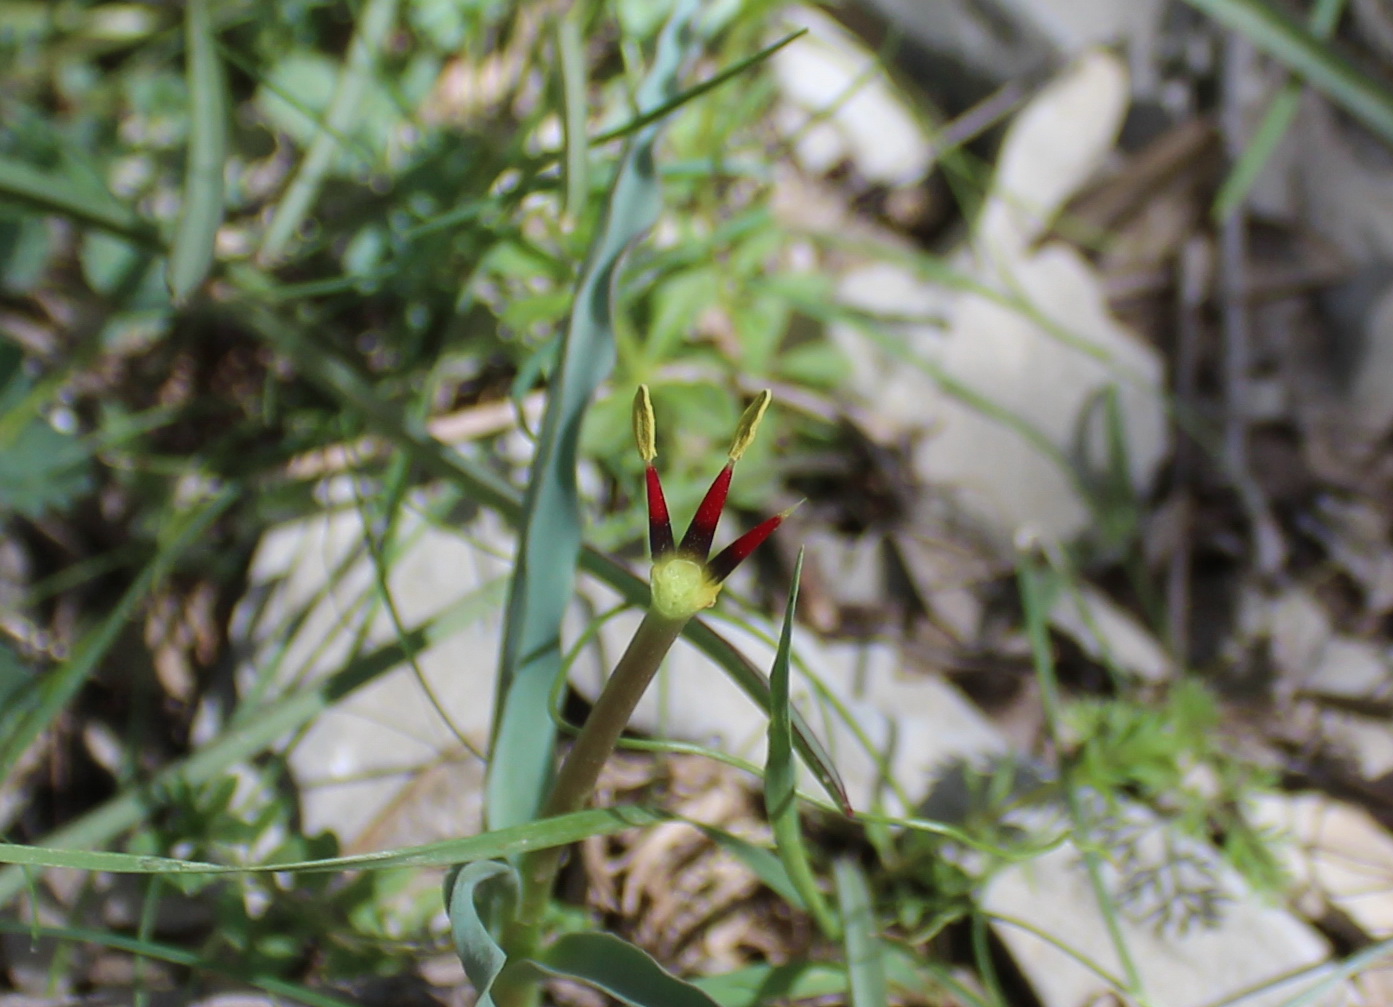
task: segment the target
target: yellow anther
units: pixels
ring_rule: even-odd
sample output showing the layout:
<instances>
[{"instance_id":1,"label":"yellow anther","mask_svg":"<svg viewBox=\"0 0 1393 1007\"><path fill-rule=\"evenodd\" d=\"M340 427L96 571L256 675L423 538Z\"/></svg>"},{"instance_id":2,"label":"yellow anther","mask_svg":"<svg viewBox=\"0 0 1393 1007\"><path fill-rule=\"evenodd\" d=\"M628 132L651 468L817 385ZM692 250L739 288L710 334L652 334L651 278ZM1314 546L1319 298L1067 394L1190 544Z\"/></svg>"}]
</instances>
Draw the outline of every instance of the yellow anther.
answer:
<instances>
[{"instance_id":1,"label":"yellow anther","mask_svg":"<svg viewBox=\"0 0 1393 1007\"><path fill-rule=\"evenodd\" d=\"M651 463L656 456L655 418L649 391L647 385L640 385L634 399L633 414L634 435L639 454L645 463Z\"/></svg>"},{"instance_id":2,"label":"yellow anther","mask_svg":"<svg viewBox=\"0 0 1393 1007\"><path fill-rule=\"evenodd\" d=\"M757 433L759 425L772 400L772 392L766 388L758 394L755 399L744 412L740 420L729 451L729 460L735 462L740 459L753 441Z\"/></svg>"}]
</instances>

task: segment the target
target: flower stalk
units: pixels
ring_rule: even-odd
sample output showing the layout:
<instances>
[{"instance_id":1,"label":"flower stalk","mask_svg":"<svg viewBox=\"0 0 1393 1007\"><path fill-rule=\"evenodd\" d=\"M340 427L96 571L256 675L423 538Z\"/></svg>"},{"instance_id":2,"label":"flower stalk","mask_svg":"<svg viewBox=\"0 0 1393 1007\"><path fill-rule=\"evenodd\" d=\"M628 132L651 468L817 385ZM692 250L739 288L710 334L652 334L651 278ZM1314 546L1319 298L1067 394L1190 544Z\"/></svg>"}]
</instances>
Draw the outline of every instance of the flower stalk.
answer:
<instances>
[{"instance_id":1,"label":"flower stalk","mask_svg":"<svg viewBox=\"0 0 1393 1007\"><path fill-rule=\"evenodd\" d=\"M660 479L656 467L656 427L649 389L640 385L634 404L634 436L639 453L644 462L652 562L650 607L601 692L558 773L542 813L547 817L579 811L590 801L604 765L618 743L636 707L666 655L692 617L715 603L725 579L780 525L789 512L774 515L734 541L713 558L707 559L728 494L734 466L752 443L772 397L768 390L761 392L743 414L723 468L708 491L680 543L676 544ZM541 919L563 859L561 847L527 853L520 864L522 891L516 921L504 942L511 955L529 956L537 947Z\"/></svg>"}]
</instances>

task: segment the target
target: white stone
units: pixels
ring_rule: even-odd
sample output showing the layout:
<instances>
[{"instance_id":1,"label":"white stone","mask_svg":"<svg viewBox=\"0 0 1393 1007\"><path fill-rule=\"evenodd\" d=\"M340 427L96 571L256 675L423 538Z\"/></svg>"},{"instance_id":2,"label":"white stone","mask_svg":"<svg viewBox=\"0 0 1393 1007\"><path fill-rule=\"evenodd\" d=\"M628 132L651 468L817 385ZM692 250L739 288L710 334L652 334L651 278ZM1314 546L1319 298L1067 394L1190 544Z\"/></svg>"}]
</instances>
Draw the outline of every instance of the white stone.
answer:
<instances>
[{"instance_id":1,"label":"white stone","mask_svg":"<svg viewBox=\"0 0 1393 1007\"><path fill-rule=\"evenodd\" d=\"M1362 809L1316 794L1263 794L1252 799L1249 810L1255 824L1278 830L1282 837L1274 845L1297 884L1309 888L1346 915L1377 940L1393 935L1393 836Z\"/></svg>"},{"instance_id":2,"label":"white stone","mask_svg":"<svg viewBox=\"0 0 1393 1007\"><path fill-rule=\"evenodd\" d=\"M464 530L446 529L409 506L401 511L397 536L399 553L390 559L389 587L401 622L408 630L437 615L449 617L417 658L423 676L441 705L439 711L409 665L394 668L322 713L292 743L287 757L301 789L305 832L331 829L350 844L377 819L418 774L467 759L456 732L481 752L486 748L492 712L503 603L512 538L499 519L485 512ZM242 697L289 690L340 671L354 650L369 652L398 639L392 620L378 599L373 564L364 546L364 529L358 509L341 506L273 529L263 539L251 566L252 589L239 614L250 657L237 676ZM439 802L435 834L416 836L418 842L477 830L478 796L460 792L456 803Z\"/></svg>"},{"instance_id":3,"label":"white stone","mask_svg":"<svg viewBox=\"0 0 1393 1007\"><path fill-rule=\"evenodd\" d=\"M774 54L771 60L774 75L787 106L777 115L785 132L793 136L795 157L812 174L824 174L847 161L866 182L902 187L922 180L933 163L933 149L927 134L874 55L829 17L810 7L791 7L784 15L790 29L804 28L809 33Z\"/></svg>"},{"instance_id":4,"label":"white stone","mask_svg":"<svg viewBox=\"0 0 1393 1007\"><path fill-rule=\"evenodd\" d=\"M1091 658L1105 665L1113 665L1122 672L1144 682L1153 683L1169 678L1173 672L1173 663L1156 638L1132 615L1091 585L1085 583L1061 593L1050 614L1051 626L1073 638Z\"/></svg>"},{"instance_id":5,"label":"white stone","mask_svg":"<svg viewBox=\"0 0 1393 1007\"><path fill-rule=\"evenodd\" d=\"M1159 830L1142 847L1147 856L1172 856L1181 851L1209 862L1220 889L1233 899L1222 904L1216 926L1161 927L1120 912L1118 918L1121 938L1135 964L1146 1003L1156 1007L1200 1007L1224 1002L1226 997L1306 966L1314 970L1296 981L1281 984L1242 1001L1245 1007L1276 1007L1327 976L1330 951L1323 938L1305 922L1255 896L1211 848L1182 836L1172 835L1165 851ZM993 925L1045 1007L1072 1007L1099 1002L1111 987L1082 962L1088 959L1117 978L1124 972L1077 846L1067 842L1041 856L1005 868L993 875L982 894L982 909L998 918ZM1117 871L1105 863L1102 872L1105 886L1116 896L1122 885ZM1344 988L1315 1003L1325 1005L1351 1003ZM1017 920L1060 943L1062 947L1008 921ZM1142 822L1150 818L1147 813L1135 808L1130 814Z\"/></svg>"}]
</instances>

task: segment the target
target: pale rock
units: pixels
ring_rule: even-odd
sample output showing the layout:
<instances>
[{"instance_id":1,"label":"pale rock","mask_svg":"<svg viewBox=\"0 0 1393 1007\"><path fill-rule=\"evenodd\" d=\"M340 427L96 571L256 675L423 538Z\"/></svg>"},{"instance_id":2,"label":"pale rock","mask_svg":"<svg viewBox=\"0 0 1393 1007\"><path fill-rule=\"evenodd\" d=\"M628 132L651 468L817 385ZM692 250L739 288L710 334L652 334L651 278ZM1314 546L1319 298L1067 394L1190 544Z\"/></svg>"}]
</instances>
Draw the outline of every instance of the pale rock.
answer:
<instances>
[{"instance_id":1,"label":"pale rock","mask_svg":"<svg viewBox=\"0 0 1393 1007\"><path fill-rule=\"evenodd\" d=\"M483 752L489 736L506 579L511 570L512 535L495 515L483 513L462 531L443 528L410 505L401 511L388 583L402 625L409 629L438 616L442 621L416 659L440 710L407 664L382 675L324 711L289 745L288 760L301 789L304 831L332 830L350 844L378 820L421 773L457 767L471 785L456 788L453 801L432 800L434 825L414 837L418 843L478 831L477 773L462 750L459 734ZM241 695L266 697L341 671L357 644L366 653L397 640L393 621L378 599L373 565L365 547L362 517L355 507L338 507L277 527L265 535L251 566L251 588L237 619L249 657L237 675Z\"/></svg>"},{"instance_id":2,"label":"pale rock","mask_svg":"<svg viewBox=\"0 0 1393 1007\"><path fill-rule=\"evenodd\" d=\"M1173 662L1151 632L1132 615L1091 585L1084 583L1061 593L1050 612L1050 622L1055 629L1069 636L1094 660L1105 665L1110 665L1143 682L1156 683L1170 678L1174 672Z\"/></svg>"},{"instance_id":3,"label":"pale rock","mask_svg":"<svg viewBox=\"0 0 1393 1007\"><path fill-rule=\"evenodd\" d=\"M931 420L931 403L942 396L933 375L947 335L943 320L950 315L957 298L955 289L930 282L905 265L887 261L875 261L848 269L838 283L837 300L846 305L885 319L878 327L885 337L882 341L849 324L830 324L828 334L848 362L847 388L868 407L869 420L880 425L871 435L882 441L890 441L906 431L923 429Z\"/></svg>"},{"instance_id":4,"label":"pale rock","mask_svg":"<svg viewBox=\"0 0 1393 1007\"><path fill-rule=\"evenodd\" d=\"M883 539L874 535L850 536L813 527L804 534L802 544L810 567L816 569L821 580L837 604L844 606L868 606L882 604L884 597L885 566L883 556Z\"/></svg>"},{"instance_id":5,"label":"pale rock","mask_svg":"<svg viewBox=\"0 0 1393 1007\"><path fill-rule=\"evenodd\" d=\"M914 469L922 481L949 489L963 508L1005 541L1027 530L1049 541L1073 538L1094 522L1073 470L1083 462L1097 472L1105 471L1107 435L1102 397L1114 389L1128 447L1128 472L1137 491L1142 493L1167 450L1167 426L1162 396L1163 368L1158 353L1143 344L1108 312L1097 276L1078 252L1057 243L1016 264L1011 277L1021 308L978 293L961 297L937 364L963 392L954 396L942 394L925 402L925 424L929 432L914 455Z\"/></svg>"},{"instance_id":6,"label":"pale rock","mask_svg":"<svg viewBox=\"0 0 1393 1007\"><path fill-rule=\"evenodd\" d=\"M910 185L925 178L935 158L930 139L906 100L900 95L875 55L828 16L810 7L791 7L784 15L790 29L806 29L808 33L773 55L770 63L786 104L777 114L785 133L794 136L794 155L809 173L825 174L847 161L866 182L894 187Z\"/></svg>"},{"instance_id":7,"label":"pale rock","mask_svg":"<svg viewBox=\"0 0 1393 1007\"><path fill-rule=\"evenodd\" d=\"M1382 648L1368 641L1337 636L1327 641L1311 674L1301 682L1302 688L1315 692L1352 699L1369 698L1387 698L1393 691L1393 680Z\"/></svg>"},{"instance_id":8,"label":"pale rock","mask_svg":"<svg viewBox=\"0 0 1393 1007\"><path fill-rule=\"evenodd\" d=\"M1129 105L1126 70L1116 58L1098 49L1083 55L1066 72L1046 86L1013 120L1002 146L988 196L976 222L974 243L980 252L1009 266L1014 265L1051 225L1066 202L1099 171L1113 146Z\"/></svg>"},{"instance_id":9,"label":"pale rock","mask_svg":"<svg viewBox=\"0 0 1393 1007\"><path fill-rule=\"evenodd\" d=\"M1197 1007L1225 1002L1226 998L1304 967L1312 970L1242 1000L1245 1007L1276 1007L1328 977L1330 949L1319 933L1293 915L1258 898L1212 848L1179 834L1162 837L1164 825L1139 808L1128 812L1137 823L1152 823L1141 848L1148 859L1184 855L1205 866L1195 880L1210 879L1230 899L1222 901L1213 927L1196 920L1187 927L1161 927L1126 912L1117 913L1121 937L1136 967L1146 1002L1154 1007ZM1045 854L1004 868L993 875L983 891L981 909L994 917L993 926L1045 1007L1078 1007L1108 995L1110 986L1081 961L1091 961L1115 977L1124 972L1077 846L1068 840ZM1105 861L1101 871L1104 885L1117 897L1124 883L1117 870ZM1341 987L1314 1003L1331 1006L1352 1003L1348 989ZM1061 825L1058 819L1052 824L1032 831L1043 836ZM1011 924L1016 919L1036 932Z\"/></svg>"},{"instance_id":10,"label":"pale rock","mask_svg":"<svg viewBox=\"0 0 1393 1007\"><path fill-rule=\"evenodd\" d=\"M1297 884L1314 891L1325 901L1345 914L1376 940L1393 936L1393 836L1364 810L1319 794L1262 794L1251 799L1249 813L1254 824L1278 831L1280 838L1274 846Z\"/></svg>"},{"instance_id":11,"label":"pale rock","mask_svg":"<svg viewBox=\"0 0 1393 1007\"><path fill-rule=\"evenodd\" d=\"M1301 688L1313 674L1333 633L1333 628L1327 610L1309 590L1301 587L1292 587L1271 602L1269 633L1271 656L1283 687Z\"/></svg>"},{"instance_id":12,"label":"pale rock","mask_svg":"<svg viewBox=\"0 0 1393 1007\"><path fill-rule=\"evenodd\" d=\"M1096 522L1081 486L1081 472L1105 473L1109 467L1106 397L1116 394L1132 487L1142 494L1169 448L1160 355L1124 327L1110 312L1097 274L1078 251L1057 242L1034 248L1066 201L1096 172L1110 150L1127 105L1126 73L1114 57L1092 52L1030 102L1007 133L993 184L969 245L931 276L886 261L848 272L839 286L839 300L883 319L879 339L852 325L832 325L829 332L852 364L851 387L888 429L918 432L912 467L922 483L941 489L1005 551L1023 531L1051 541L1072 539Z\"/></svg>"}]
</instances>

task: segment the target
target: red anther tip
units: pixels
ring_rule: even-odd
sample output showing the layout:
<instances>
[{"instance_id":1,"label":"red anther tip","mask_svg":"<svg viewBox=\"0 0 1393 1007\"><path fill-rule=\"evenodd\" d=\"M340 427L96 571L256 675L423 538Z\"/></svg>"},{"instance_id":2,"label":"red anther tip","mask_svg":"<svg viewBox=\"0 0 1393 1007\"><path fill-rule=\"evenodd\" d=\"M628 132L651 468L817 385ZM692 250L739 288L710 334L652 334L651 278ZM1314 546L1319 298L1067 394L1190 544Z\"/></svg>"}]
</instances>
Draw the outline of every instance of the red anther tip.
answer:
<instances>
[{"instance_id":1,"label":"red anther tip","mask_svg":"<svg viewBox=\"0 0 1393 1007\"><path fill-rule=\"evenodd\" d=\"M727 497L733 472L733 464L728 463L723 468L710 487L699 507L679 547L680 551L704 562L708 556Z\"/></svg>"},{"instance_id":2,"label":"red anther tip","mask_svg":"<svg viewBox=\"0 0 1393 1007\"><path fill-rule=\"evenodd\" d=\"M789 512L784 512L767 519L734 541L713 558L707 565L707 575L720 584L761 544L781 525Z\"/></svg>"},{"instance_id":3,"label":"red anther tip","mask_svg":"<svg viewBox=\"0 0 1393 1007\"><path fill-rule=\"evenodd\" d=\"M674 549L674 538L669 514L658 473L654 465L650 464L646 467L646 479L651 558L654 562Z\"/></svg>"}]
</instances>

